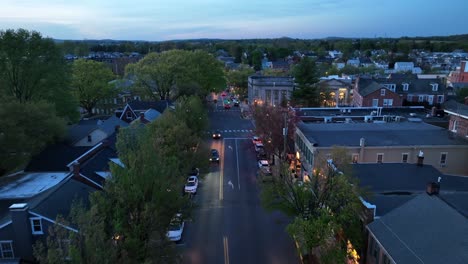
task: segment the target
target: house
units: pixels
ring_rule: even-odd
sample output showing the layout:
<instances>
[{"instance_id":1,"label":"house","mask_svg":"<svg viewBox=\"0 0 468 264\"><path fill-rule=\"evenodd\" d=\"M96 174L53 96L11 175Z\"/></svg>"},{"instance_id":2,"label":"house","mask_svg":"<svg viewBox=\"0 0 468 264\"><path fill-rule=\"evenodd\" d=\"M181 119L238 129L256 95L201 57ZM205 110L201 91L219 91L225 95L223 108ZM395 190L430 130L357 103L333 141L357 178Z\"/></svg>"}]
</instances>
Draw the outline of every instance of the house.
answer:
<instances>
[{"instance_id":1,"label":"house","mask_svg":"<svg viewBox=\"0 0 468 264\"><path fill-rule=\"evenodd\" d=\"M414 63L412 62L395 62L394 67L394 71L397 72L412 72L414 68Z\"/></svg>"},{"instance_id":2,"label":"house","mask_svg":"<svg viewBox=\"0 0 468 264\"><path fill-rule=\"evenodd\" d=\"M267 59L269 58L264 57L261 62L261 64L262 70L266 69L270 69L274 67L273 66L272 62Z\"/></svg>"},{"instance_id":3,"label":"house","mask_svg":"<svg viewBox=\"0 0 468 264\"><path fill-rule=\"evenodd\" d=\"M468 105L459 103L453 100L450 100L444 103L444 112L448 114L450 119L449 122L449 130L454 133L462 137L468 138Z\"/></svg>"},{"instance_id":4,"label":"house","mask_svg":"<svg viewBox=\"0 0 468 264\"><path fill-rule=\"evenodd\" d=\"M366 57L363 57L359 59L360 61L360 66L363 67L370 67L374 65L374 64L371 59Z\"/></svg>"},{"instance_id":5,"label":"house","mask_svg":"<svg viewBox=\"0 0 468 264\"><path fill-rule=\"evenodd\" d=\"M457 264L468 263L468 226L467 215L463 215L457 208L450 204L442 197L423 193L413 198L407 202L372 222L365 228L369 231L368 240L368 246L366 259L368 264L383 263L450 263Z\"/></svg>"},{"instance_id":6,"label":"house","mask_svg":"<svg viewBox=\"0 0 468 264\"><path fill-rule=\"evenodd\" d=\"M337 59L331 64L334 66L339 70L345 67L346 63L341 59Z\"/></svg>"},{"instance_id":7,"label":"house","mask_svg":"<svg viewBox=\"0 0 468 264\"><path fill-rule=\"evenodd\" d=\"M468 87L468 61L465 60L460 62L460 66L456 68L456 70L451 72L448 80L452 86L457 88L462 87Z\"/></svg>"},{"instance_id":8,"label":"house","mask_svg":"<svg viewBox=\"0 0 468 264\"><path fill-rule=\"evenodd\" d=\"M323 106L328 106L332 107L349 105L351 96L350 95L350 91L352 90L351 79L349 78L340 78L336 76L338 78L331 78L321 79L318 84L328 95L326 101Z\"/></svg>"},{"instance_id":9,"label":"house","mask_svg":"<svg viewBox=\"0 0 468 264\"><path fill-rule=\"evenodd\" d=\"M93 146L115 133L116 129L121 128L127 127L129 123L127 123L113 115L105 120L96 119L88 120L82 120L77 124L70 126L68 130L67 139L71 145L76 146Z\"/></svg>"},{"instance_id":10,"label":"house","mask_svg":"<svg viewBox=\"0 0 468 264\"><path fill-rule=\"evenodd\" d=\"M19 263L19 259L24 260L32 260L32 245L39 240L45 241L49 227L55 224L57 216L68 216L73 201L82 200L86 206L90 192L102 190L105 180L110 176L109 164L113 162L121 166L115 146L116 135L115 134L92 147L76 147L61 143L49 147L33 158L24 171L0 178L0 242L2 251L0 255L0 263L3 258L13 259ZM71 232L78 232L76 226L68 225L61 226Z\"/></svg>"},{"instance_id":11,"label":"house","mask_svg":"<svg viewBox=\"0 0 468 264\"><path fill-rule=\"evenodd\" d=\"M248 77L248 96L250 104L256 104L278 105L285 100L289 100L292 92L295 86L293 77L282 77L262 76L258 76L254 75Z\"/></svg>"},{"instance_id":12,"label":"house","mask_svg":"<svg viewBox=\"0 0 468 264\"><path fill-rule=\"evenodd\" d=\"M284 60L277 60L272 62L272 69L279 70L286 72L289 71L290 67L290 63Z\"/></svg>"},{"instance_id":13,"label":"house","mask_svg":"<svg viewBox=\"0 0 468 264\"><path fill-rule=\"evenodd\" d=\"M116 110L115 115L120 119L128 123L130 123L139 118L143 123L148 123L153 121L168 108L172 108L174 107L171 102L166 100L156 101L145 101L135 100L127 103L123 109Z\"/></svg>"},{"instance_id":14,"label":"house","mask_svg":"<svg viewBox=\"0 0 468 264\"><path fill-rule=\"evenodd\" d=\"M463 175L468 176L468 168L465 163L468 156L468 139L455 137L445 129L424 123L418 122L408 122L401 120L397 122L385 122L371 123L367 122L332 123L324 122L300 122L295 132L295 144L296 156L300 158L305 174L301 175L306 179L315 166L317 161L330 155L334 146L341 146L347 149L349 153L349 161L357 163L409 163L413 164L418 162L418 156L423 156L424 163L433 166L445 174Z\"/></svg>"},{"instance_id":15,"label":"house","mask_svg":"<svg viewBox=\"0 0 468 264\"><path fill-rule=\"evenodd\" d=\"M418 78L418 75L410 74L391 74L385 78L358 78L355 84L353 94L353 105L359 107L382 106L386 107L408 105L432 105L444 103L446 96L446 86L444 80L440 78Z\"/></svg>"},{"instance_id":16,"label":"house","mask_svg":"<svg viewBox=\"0 0 468 264\"><path fill-rule=\"evenodd\" d=\"M341 58L343 54L341 51L340 51L332 50L334 51L329 51L328 53L331 58Z\"/></svg>"},{"instance_id":17,"label":"house","mask_svg":"<svg viewBox=\"0 0 468 264\"><path fill-rule=\"evenodd\" d=\"M360 65L360 59L356 58L358 59L348 59L346 63L347 66L359 67Z\"/></svg>"}]
</instances>

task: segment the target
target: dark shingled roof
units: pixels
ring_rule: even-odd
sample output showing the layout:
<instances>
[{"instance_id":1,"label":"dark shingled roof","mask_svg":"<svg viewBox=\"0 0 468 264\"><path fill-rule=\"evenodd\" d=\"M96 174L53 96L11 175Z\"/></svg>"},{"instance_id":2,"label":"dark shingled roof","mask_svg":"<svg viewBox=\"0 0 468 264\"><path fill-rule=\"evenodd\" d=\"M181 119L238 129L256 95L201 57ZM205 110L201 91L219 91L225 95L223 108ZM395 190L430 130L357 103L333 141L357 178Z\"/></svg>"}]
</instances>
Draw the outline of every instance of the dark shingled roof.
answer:
<instances>
[{"instance_id":1,"label":"dark shingled roof","mask_svg":"<svg viewBox=\"0 0 468 264\"><path fill-rule=\"evenodd\" d=\"M48 147L43 151L39 154L33 157L25 169L25 171L34 172L42 172L46 171L50 172L59 171L69 171L69 169L66 165L80 156L90 149L92 147L75 147L67 145L63 143L59 143Z\"/></svg>"},{"instance_id":2,"label":"dark shingled roof","mask_svg":"<svg viewBox=\"0 0 468 264\"><path fill-rule=\"evenodd\" d=\"M298 128L306 137L309 141L317 143L317 147L330 147L335 145L342 146L358 147L361 138L365 138L365 142L366 146L414 146L431 144L432 145L468 145L468 141L458 137L454 137L446 129L424 123L404 122L397 122L393 123L301 123L298 124Z\"/></svg>"},{"instance_id":3,"label":"dark shingled roof","mask_svg":"<svg viewBox=\"0 0 468 264\"><path fill-rule=\"evenodd\" d=\"M375 91L383 86L383 84L395 84L396 86L395 92L399 94L413 93L420 94L418 93L431 94L433 95L438 94L443 94L446 88L444 84L441 79L418 79L417 75L409 74L392 74L386 78L375 78L371 79L363 78L359 78L358 82L359 92L363 97ZM438 84L438 91L433 91L431 84ZM408 91L403 91L403 84L405 83L409 84Z\"/></svg>"},{"instance_id":4,"label":"dark shingled roof","mask_svg":"<svg viewBox=\"0 0 468 264\"><path fill-rule=\"evenodd\" d=\"M414 164L402 163L375 163L370 164L352 164L352 173L353 177L358 179L360 186L370 191L370 194L363 197L368 201L377 206L377 210L376 215L384 215L399 206L416 196L417 194L425 192L427 183L432 182L437 182L439 177L441 178L440 185L440 191L441 195L447 195L447 199L452 201L454 207L461 211L468 210L468 204L463 204L462 197L468 198L468 177L444 175L432 166L428 165L424 165L420 167ZM463 196L454 196L455 193L463 194Z\"/></svg>"},{"instance_id":5,"label":"dark shingled roof","mask_svg":"<svg viewBox=\"0 0 468 264\"><path fill-rule=\"evenodd\" d=\"M368 79L360 78L358 82L359 82L359 94L362 96L366 96L384 87L373 79Z\"/></svg>"},{"instance_id":6,"label":"dark shingled roof","mask_svg":"<svg viewBox=\"0 0 468 264\"><path fill-rule=\"evenodd\" d=\"M459 213L436 196L430 196L426 194L421 194L408 202L368 225L369 229L396 263L415 263L434 264L443 263L460 264L468 263L468 219Z\"/></svg>"},{"instance_id":7,"label":"dark shingled roof","mask_svg":"<svg viewBox=\"0 0 468 264\"><path fill-rule=\"evenodd\" d=\"M109 166L110 158L118 158L117 153L114 149L107 147L99 152L90 159L80 166L80 173L86 177L99 184L102 186L106 180L104 178L96 174L95 172L100 172L109 171Z\"/></svg>"},{"instance_id":8,"label":"dark shingled roof","mask_svg":"<svg viewBox=\"0 0 468 264\"><path fill-rule=\"evenodd\" d=\"M457 102L453 100L449 100L444 103L444 106L445 110L462 115L466 117L468 117L468 105L465 105Z\"/></svg>"},{"instance_id":9,"label":"dark shingled roof","mask_svg":"<svg viewBox=\"0 0 468 264\"><path fill-rule=\"evenodd\" d=\"M172 102L166 100L156 101L144 101L134 100L136 101L127 102L134 111L145 111L151 108L156 110L161 113L163 113L166 108L173 105Z\"/></svg>"},{"instance_id":10,"label":"dark shingled roof","mask_svg":"<svg viewBox=\"0 0 468 264\"><path fill-rule=\"evenodd\" d=\"M74 201L82 201L86 207L89 203L89 194L97 190L85 184L75 180L72 178L70 178L55 188L53 192L51 192L45 197L44 197L34 205L29 206L31 211L47 217L54 220L56 219L57 215L61 215L65 217L68 217L72 205Z\"/></svg>"}]
</instances>

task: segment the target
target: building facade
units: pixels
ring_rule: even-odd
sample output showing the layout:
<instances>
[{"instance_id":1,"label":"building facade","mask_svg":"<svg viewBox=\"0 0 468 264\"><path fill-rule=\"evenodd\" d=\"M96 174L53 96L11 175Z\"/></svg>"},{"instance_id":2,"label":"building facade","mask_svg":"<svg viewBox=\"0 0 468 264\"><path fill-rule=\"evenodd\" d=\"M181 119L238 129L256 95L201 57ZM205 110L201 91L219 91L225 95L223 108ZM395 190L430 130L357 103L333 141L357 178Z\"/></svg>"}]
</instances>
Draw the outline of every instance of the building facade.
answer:
<instances>
[{"instance_id":1,"label":"building facade","mask_svg":"<svg viewBox=\"0 0 468 264\"><path fill-rule=\"evenodd\" d=\"M262 104L274 106L280 105L282 102L290 100L291 94L295 88L294 81L293 77L282 77L260 76L250 76L248 79L248 96L250 104Z\"/></svg>"}]
</instances>

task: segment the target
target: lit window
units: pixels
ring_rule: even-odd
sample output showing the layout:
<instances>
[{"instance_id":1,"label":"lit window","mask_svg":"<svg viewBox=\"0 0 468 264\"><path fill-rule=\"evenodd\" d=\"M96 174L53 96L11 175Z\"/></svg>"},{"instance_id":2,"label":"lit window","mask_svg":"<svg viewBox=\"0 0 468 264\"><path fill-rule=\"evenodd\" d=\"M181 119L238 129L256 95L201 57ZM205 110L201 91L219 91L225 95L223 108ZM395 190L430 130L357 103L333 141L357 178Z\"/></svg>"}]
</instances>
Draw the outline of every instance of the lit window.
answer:
<instances>
[{"instance_id":1,"label":"lit window","mask_svg":"<svg viewBox=\"0 0 468 264\"><path fill-rule=\"evenodd\" d=\"M42 235L43 233L42 227L42 223L41 218L37 217L32 217L34 218L30 218L30 221L32 230L32 234L38 235Z\"/></svg>"},{"instance_id":2,"label":"lit window","mask_svg":"<svg viewBox=\"0 0 468 264\"><path fill-rule=\"evenodd\" d=\"M14 258L13 248L12 243L12 241L0 241L0 259L9 259Z\"/></svg>"}]
</instances>

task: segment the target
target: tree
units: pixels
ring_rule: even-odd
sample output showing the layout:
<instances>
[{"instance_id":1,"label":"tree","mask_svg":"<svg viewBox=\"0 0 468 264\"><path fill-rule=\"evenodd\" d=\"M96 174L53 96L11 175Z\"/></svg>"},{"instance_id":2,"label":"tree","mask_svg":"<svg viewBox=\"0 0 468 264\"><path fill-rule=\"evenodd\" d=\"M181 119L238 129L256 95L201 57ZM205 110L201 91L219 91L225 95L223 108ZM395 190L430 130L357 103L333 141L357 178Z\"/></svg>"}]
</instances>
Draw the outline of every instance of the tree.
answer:
<instances>
[{"instance_id":1,"label":"tree","mask_svg":"<svg viewBox=\"0 0 468 264\"><path fill-rule=\"evenodd\" d=\"M50 104L46 102L29 102L21 103L15 100L2 99L0 102L0 119L3 123L0 127L0 160L0 175L1 175L26 163L32 155L36 154L49 144L52 144L64 136L65 132L65 121L61 118L57 117L55 113L55 108Z\"/></svg>"},{"instance_id":2,"label":"tree","mask_svg":"<svg viewBox=\"0 0 468 264\"><path fill-rule=\"evenodd\" d=\"M360 247L361 239L359 215L361 206L358 196L360 191L356 187L357 185L352 178L341 173L331 166L326 166L322 169L318 168L310 180L300 184L291 177L288 165L284 164L281 171L281 175L274 176L273 181L263 184L261 195L262 205L269 210L279 210L295 219L287 228L288 233L297 241L301 251L307 255L308 259L318 259L323 262L332 263L344 262L348 251L348 240L356 247Z\"/></svg>"},{"instance_id":3,"label":"tree","mask_svg":"<svg viewBox=\"0 0 468 264\"><path fill-rule=\"evenodd\" d=\"M237 92L241 95L247 95L248 83L248 77L254 74L255 72L252 68L247 65L243 64L241 64L241 66L237 69L227 71L226 76L228 85L233 86L238 90Z\"/></svg>"},{"instance_id":4,"label":"tree","mask_svg":"<svg viewBox=\"0 0 468 264\"><path fill-rule=\"evenodd\" d=\"M98 62L91 60L79 59L74 62L72 68L72 80L71 84L73 91L81 106L87 111L88 115L93 115L92 110L100 100L106 99L110 99L117 95L118 92L114 85L108 83L115 78L114 74L112 72L104 63Z\"/></svg>"},{"instance_id":5,"label":"tree","mask_svg":"<svg viewBox=\"0 0 468 264\"><path fill-rule=\"evenodd\" d=\"M262 52L258 50L254 50L251 55L252 60L251 64L255 71L258 71L262 69L262 60L263 56Z\"/></svg>"},{"instance_id":6,"label":"tree","mask_svg":"<svg viewBox=\"0 0 468 264\"><path fill-rule=\"evenodd\" d=\"M267 154L283 157L282 153L289 150L284 150L285 141L284 143L285 138L283 134L283 130L286 120L287 130L287 135L286 140L294 138L295 126L299 119L295 116L294 111L290 111L288 108L276 107L265 105L260 105L255 107L253 114L256 126L255 127L255 131L257 135L264 139L265 150ZM289 144L286 144L286 148L288 148Z\"/></svg>"},{"instance_id":7,"label":"tree","mask_svg":"<svg viewBox=\"0 0 468 264\"><path fill-rule=\"evenodd\" d=\"M292 96L292 100L293 104L297 105L312 106L320 106L319 97L319 93L318 88L316 84L318 81L317 72L315 63L311 58L305 57L294 67L292 71L295 81L298 85L297 89L293 91Z\"/></svg>"},{"instance_id":8,"label":"tree","mask_svg":"<svg viewBox=\"0 0 468 264\"><path fill-rule=\"evenodd\" d=\"M202 102L199 97L192 96L190 97L181 97L176 101L175 115L178 119L183 121L197 137L201 138L204 131L207 129L209 120L206 110L203 106Z\"/></svg>"},{"instance_id":9,"label":"tree","mask_svg":"<svg viewBox=\"0 0 468 264\"><path fill-rule=\"evenodd\" d=\"M465 97L466 99L468 96L468 87L461 87L463 88L459 88L456 93L457 97L457 100L462 103L466 102L465 101Z\"/></svg>"},{"instance_id":10,"label":"tree","mask_svg":"<svg viewBox=\"0 0 468 264\"><path fill-rule=\"evenodd\" d=\"M221 66L214 57L203 51L198 51L170 50L170 51L159 53L150 53L133 66L126 67L126 75L133 74L136 80L136 86L148 96L158 100L174 99L180 96L184 96L196 95L204 98L210 91L221 91L225 86L224 74Z\"/></svg>"},{"instance_id":11,"label":"tree","mask_svg":"<svg viewBox=\"0 0 468 264\"><path fill-rule=\"evenodd\" d=\"M79 118L78 108L76 102L72 100L72 96L68 88L69 70L60 50L54 43L52 39L44 38L37 31L28 31L24 29L18 29L17 31L13 30L0 31L0 91L5 94L12 97L22 103L44 100L54 104L58 115L65 118L69 121L74 122Z\"/></svg>"}]
</instances>

